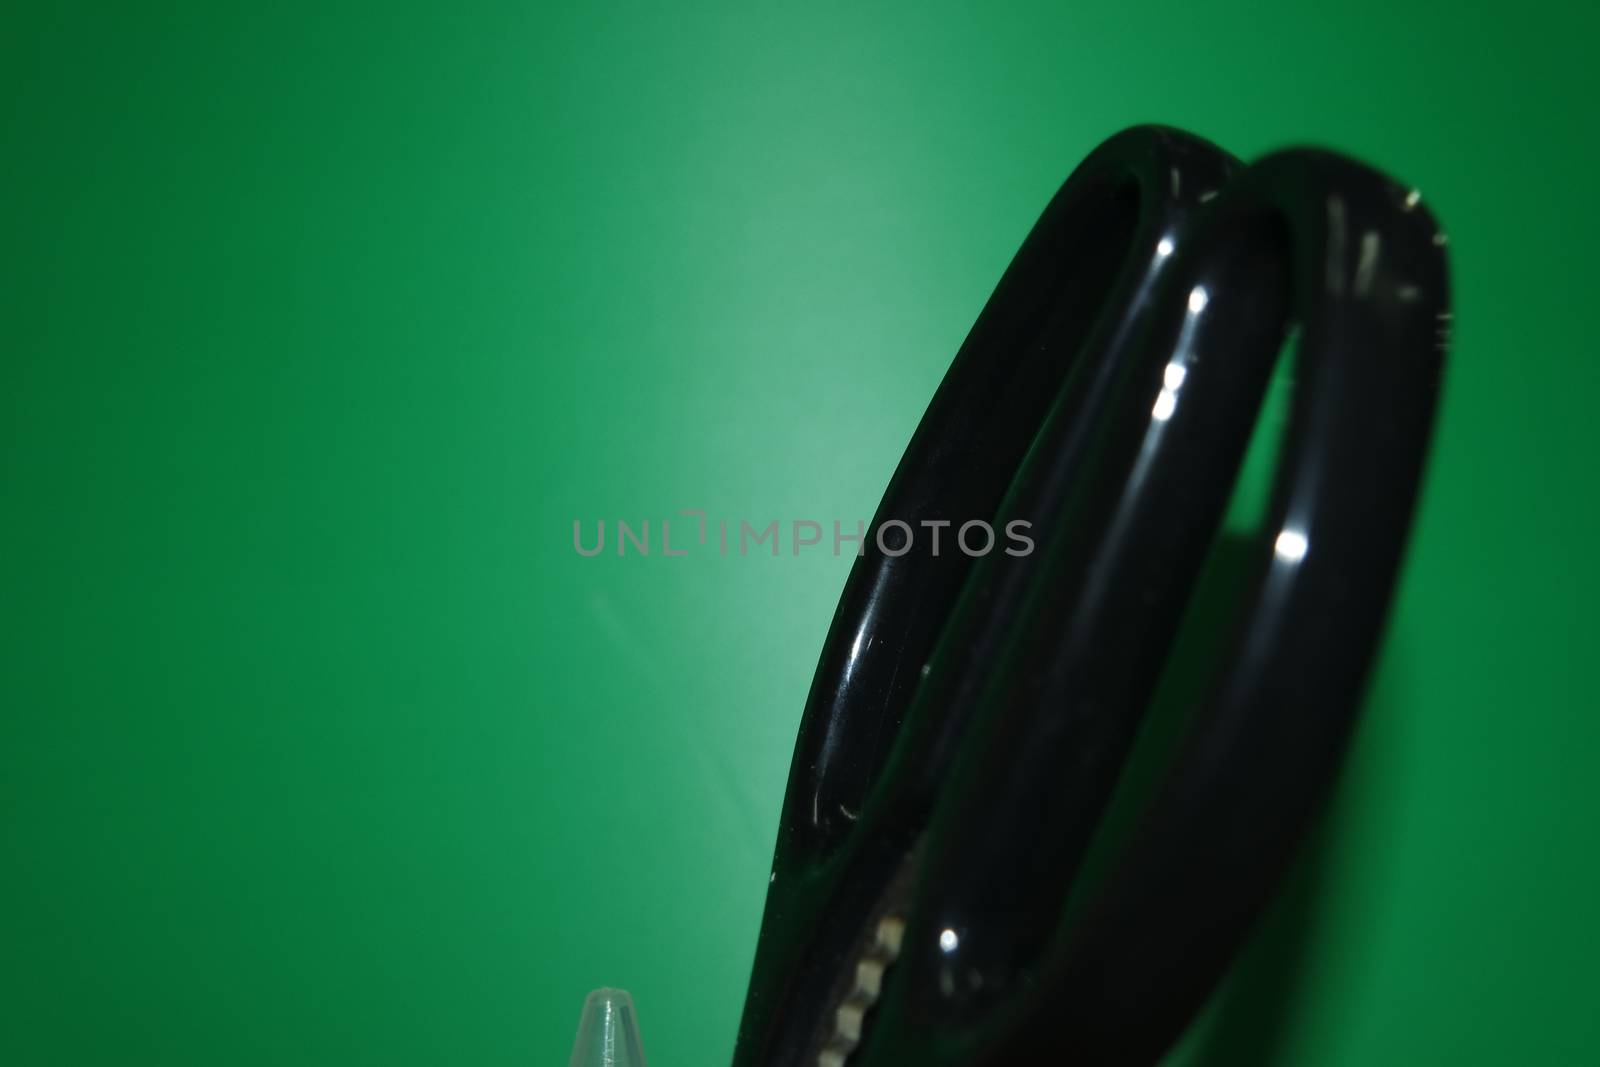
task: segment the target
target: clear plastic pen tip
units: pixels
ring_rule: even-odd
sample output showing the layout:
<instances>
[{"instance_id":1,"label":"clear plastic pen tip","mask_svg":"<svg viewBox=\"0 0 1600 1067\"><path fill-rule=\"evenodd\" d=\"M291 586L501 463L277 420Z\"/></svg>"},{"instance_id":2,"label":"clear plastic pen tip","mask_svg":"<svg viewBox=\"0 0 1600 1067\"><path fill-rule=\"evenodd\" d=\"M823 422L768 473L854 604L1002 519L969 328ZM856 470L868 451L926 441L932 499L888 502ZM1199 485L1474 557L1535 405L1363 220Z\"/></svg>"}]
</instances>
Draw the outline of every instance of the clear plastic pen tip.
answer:
<instances>
[{"instance_id":1,"label":"clear plastic pen tip","mask_svg":"<svg viewBox=\"0 0 1600 1067\"><path fill-rule=\"evenodd\" d=\"M636 1013L631 997L624 989L601 988L589 993L586 999L568 1067L647 1067L640 1039Z\"/></svg>"}]
</instances>

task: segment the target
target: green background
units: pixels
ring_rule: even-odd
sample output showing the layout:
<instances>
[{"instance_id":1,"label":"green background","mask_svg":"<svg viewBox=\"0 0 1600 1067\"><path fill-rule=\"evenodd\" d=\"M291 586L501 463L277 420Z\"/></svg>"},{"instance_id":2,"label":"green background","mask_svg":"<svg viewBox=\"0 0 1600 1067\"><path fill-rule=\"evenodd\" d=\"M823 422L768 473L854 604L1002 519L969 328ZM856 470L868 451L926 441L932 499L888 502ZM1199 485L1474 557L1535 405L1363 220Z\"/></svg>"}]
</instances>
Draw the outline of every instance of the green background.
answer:
<instances>
[{"instance_id":1,"label":"green background","mask_svg":"<svg viewBox=\"0 0 1600 1067\"><path fill-rule=\"evenodd\" d=\"M1592 341L1597 8L1590 4L1160 3L1027 8L598 6L583 12L526 5L8 5L0 18L0 1064L562 1064L589 987L631 988L655 1067L724 1063L732 1047L798 714L849 558L578 558L571 521L663 519L688 506L753 520L867 518L946 365L1036 214L1075 162L1109 132L1141 120L1190 127L1245 156L1304 140L1348 150L1419 186L1450 232L1456 292L1455 344L1430 481L1365 722L1331 817L1293 886L1181 1057L1216 1063L1594 1063L1597 1053L1596 682L1590 665L1600 530L1591 411L1600 383Z\"/></svg>"}]
</instances>

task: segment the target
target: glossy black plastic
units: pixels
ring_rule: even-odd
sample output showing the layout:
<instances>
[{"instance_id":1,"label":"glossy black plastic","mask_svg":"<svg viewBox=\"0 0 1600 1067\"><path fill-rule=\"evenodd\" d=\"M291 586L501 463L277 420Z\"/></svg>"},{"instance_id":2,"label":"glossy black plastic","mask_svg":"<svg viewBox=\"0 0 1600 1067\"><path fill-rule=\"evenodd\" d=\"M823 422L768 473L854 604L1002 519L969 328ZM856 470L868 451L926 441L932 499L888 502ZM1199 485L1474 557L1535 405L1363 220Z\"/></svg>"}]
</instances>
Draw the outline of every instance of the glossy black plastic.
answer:
<instances>
[{"instance_id":1,"label":"glossy black plastic","mask_svg":"<svg viewBox=\"0 0 1600 1067\"><path fill-rule=\"evenodd\" d=\"M1170 129L1136 128L1110 139L1076 169L1035 226L951 367L895 474L874 522L945 520L1029 521L1036 548L1029 555L883 554L869 540L841 600L802 720L735 1065L814 1064L880 917L903 919L906 936L849 1061L864 1067L1041 1062L1154 1062L1198 1008L1268 898L1333 777L1377 640L1412 513L1438 392L1448 300L1442 235L1414 193L1356 162L1314 149L1276 153L1246 168L1212 145ZM1074 898L1074 884L1215 535L1278 352L1291 325L1298 327L1294 395L1271 506L1226 655L1195 704L1189 736L1104 878Z\"/></svg>"}]
</instances>

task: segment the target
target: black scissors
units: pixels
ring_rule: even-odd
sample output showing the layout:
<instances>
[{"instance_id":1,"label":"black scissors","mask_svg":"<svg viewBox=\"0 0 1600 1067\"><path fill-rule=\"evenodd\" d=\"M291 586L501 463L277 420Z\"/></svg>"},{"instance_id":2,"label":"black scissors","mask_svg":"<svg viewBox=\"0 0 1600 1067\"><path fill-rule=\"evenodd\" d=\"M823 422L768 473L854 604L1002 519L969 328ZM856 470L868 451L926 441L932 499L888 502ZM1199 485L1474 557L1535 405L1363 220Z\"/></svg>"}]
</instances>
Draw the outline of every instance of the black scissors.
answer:
<instances>
[{"instance_id":1,"label":"black scissors","mask_svg":"<svg viewBox=\"0 0 1600 1067\"><path fill-rule=\"evenodd\" d=\"M1210 143L1170 128L1136 127L1108 139L1072 173L1033 228L949 369L889 485L874 522L1030 522L1029 554L887 551L867 537L843 592L804 712L782 814L766 909L735 1053L735 1067L881 1067L1156 1062L1195 1014L1270 897L1333 780L1381 630L1415 503L1440 387L1449 315L1445 239L1416 192L1349 158L1311 148L1278 152L1246 166ZM1185 736L1100 874L1085 886L1084 861L1213 542L1270 376L1293 328L1293 391L1266 523L1250 551L1212 676L1192 692Z\"/></svg>"}]
</instances>

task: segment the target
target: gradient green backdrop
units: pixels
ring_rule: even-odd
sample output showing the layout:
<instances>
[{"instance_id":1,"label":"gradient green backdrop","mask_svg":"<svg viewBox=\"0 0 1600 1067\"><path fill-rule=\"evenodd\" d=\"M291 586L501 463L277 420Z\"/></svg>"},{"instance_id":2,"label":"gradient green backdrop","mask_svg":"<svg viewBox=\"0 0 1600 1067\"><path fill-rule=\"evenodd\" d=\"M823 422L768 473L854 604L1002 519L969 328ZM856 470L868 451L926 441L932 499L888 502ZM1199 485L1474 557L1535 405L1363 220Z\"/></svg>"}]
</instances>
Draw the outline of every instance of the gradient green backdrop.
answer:
<instances>
[{"instance_id":1,"label":"gradient green backdrop","mask_svg":"<svg viewBox=\"0 0 1600 1067\"><path fill-rule=\"evenodd\" d=\"M716 1065L730 1054L798 712L849 559L577 558L572 519L660 519L685 506L741 517L867 517L947 362L1052 189L1098 139L1137 120L1177 123L1247 156L1299 140L1347 149L1419 186L1449 229L1456 281L1456 340L1432 473L1373 699L1333 814L1294 886L1179 1060L1330 1065L1596 1062L1596 753L1594 401L1596 7L1588 4L1159 3L1038 8L677 6L398 5L7 5L0 17L0 1064L563 1064L585 990L612 983L634 991L655 1067Z\"/></svg>"}]
</instances>

